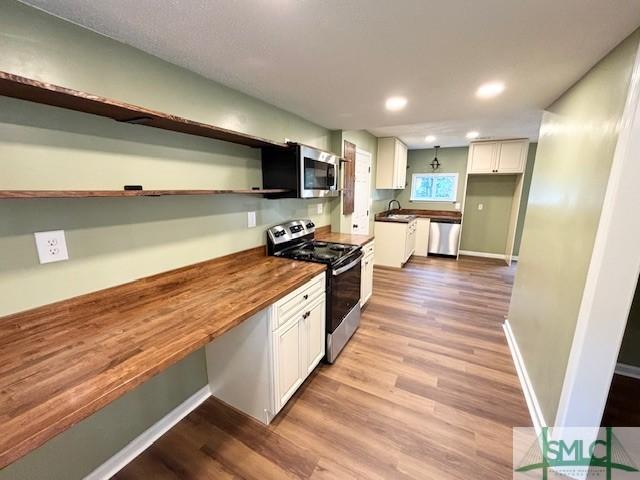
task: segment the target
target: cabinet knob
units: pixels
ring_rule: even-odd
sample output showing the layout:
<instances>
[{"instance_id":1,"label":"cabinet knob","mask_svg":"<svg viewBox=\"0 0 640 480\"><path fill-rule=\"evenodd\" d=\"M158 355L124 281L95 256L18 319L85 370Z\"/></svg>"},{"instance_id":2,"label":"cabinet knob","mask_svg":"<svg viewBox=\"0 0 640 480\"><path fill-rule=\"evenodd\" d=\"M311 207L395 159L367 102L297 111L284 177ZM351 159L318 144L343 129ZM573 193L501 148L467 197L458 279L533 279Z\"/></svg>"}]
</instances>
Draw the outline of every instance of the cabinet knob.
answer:
<instances>
[{"instance_id":1,"label":"cabinet knob","mask_svg":"<svg viewBox=\"0 0 640 480\"><path fill-rule=\"evenodd\" d=\"M309 296L308 294L305 294L303 297L304 300L307 300Z\"/></svg>"},{"instance_id":2,"label":"cabinet knob","mask_svg":"<svg viewBox=\"0 0 640 480\"><path fill-rule=\"evenodd\" d=\"M310 311L306 311L308 312L304 313L302 317L304 318L302 319L305 319L309 317L310 315Z\"/></svg>"}]
</instances>

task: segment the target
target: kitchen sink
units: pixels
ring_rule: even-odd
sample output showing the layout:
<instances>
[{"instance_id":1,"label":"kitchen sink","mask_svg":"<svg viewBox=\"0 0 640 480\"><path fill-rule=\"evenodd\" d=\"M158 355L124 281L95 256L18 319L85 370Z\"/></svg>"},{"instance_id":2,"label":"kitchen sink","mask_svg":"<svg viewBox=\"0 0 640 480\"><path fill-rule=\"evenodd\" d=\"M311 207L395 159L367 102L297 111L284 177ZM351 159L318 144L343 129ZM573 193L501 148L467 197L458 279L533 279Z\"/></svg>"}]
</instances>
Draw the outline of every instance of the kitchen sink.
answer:
<instances>
[{"instance_id":1,"label":"kitchen sink","mask_svg":"<svg viewBox=\"0 0 640 480\"><path fill-rule=\"evenodd\" d=\"M410 220L414 218L414 216L413 215L393 214L389 214L391 215L387 215L386 219L387 218L394 220Z\"/></svg>"}]
</instances>

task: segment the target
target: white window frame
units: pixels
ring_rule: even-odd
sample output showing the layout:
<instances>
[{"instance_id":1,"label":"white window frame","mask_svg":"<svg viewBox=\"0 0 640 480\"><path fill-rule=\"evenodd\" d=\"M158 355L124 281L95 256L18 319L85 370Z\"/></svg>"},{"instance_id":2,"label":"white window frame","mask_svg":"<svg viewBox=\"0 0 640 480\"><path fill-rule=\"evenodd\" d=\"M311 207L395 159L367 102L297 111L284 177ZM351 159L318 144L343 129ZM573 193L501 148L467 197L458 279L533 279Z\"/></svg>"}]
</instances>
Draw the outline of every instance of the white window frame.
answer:
<instances>
[{"instance_id":1,"label":"white window frame","mask_svg":"<svg viewBox=\"0 0 640 480\"><path fill-rule=\"evenodd\" d=\"M458 189L459 173L416 173L412 175L410 199L411 202L456 202L458 195ZM423 176L442 177L454 177L453 198L447 199L431 198L427 199L419 198L415 198L415 186L417 177L425 177Z\"/></svg>"}]
</instances>

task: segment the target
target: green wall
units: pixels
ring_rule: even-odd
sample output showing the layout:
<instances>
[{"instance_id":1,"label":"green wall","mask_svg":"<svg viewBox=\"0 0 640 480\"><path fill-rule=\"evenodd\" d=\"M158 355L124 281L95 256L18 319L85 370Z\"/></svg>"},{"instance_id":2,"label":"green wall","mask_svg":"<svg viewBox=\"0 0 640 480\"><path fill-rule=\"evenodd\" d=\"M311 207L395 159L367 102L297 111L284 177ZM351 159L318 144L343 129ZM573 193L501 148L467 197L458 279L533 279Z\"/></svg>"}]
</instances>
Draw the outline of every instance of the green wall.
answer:
<instances>
[{"instance_id":1,"label":"green wall","mask_svg":"<svg viewBox=\"0 0 640 480\"><path fill-rule=\"evenodd\" d=\"M516 183L516 177L512 175L503 176L489 175L473 175L469 177L464 213L464 223L461 242L461 250L489 253L504 254L505 249L513 195ZM455 210L454 202L410 202L411 186L411 174L431 172L429 164L434 158L435 149L421 149L408 152L407 188L396 191L395 198L399 200L404 208L436 210ZM457 201L461 203L464 195L468 153L468 147L441 148L438 153L438 158L442 165L438 171L440 173L459 173L459 180ZM537 143L531 143L529 149L514 247L514 255L518 255L532 171L535 161ZM478 203L483 203L483 210L478 210Z\"/></svg>"},{"instance_id":2,"label":"green wall","mask_svg":"<svg viewBox=\"0 0 640 480\"><path fill-rule=\"evenodd\" d=\"M618 362L638 367L640 368L640 283L637 287L631 307L619 355Z\"/></svg>"},{"instance_id":3,"label":"green wall","mask_svg":"<svg viewBox=\"0 0 640 480\"><path fill-rule=\"evenodd\" d=\"M268 200L250 197L187 197L27 200L0 201L0 284L2 288L1 316L192 263L263 244L266 226L291 217L309 216L320 225L329 224L334 200ZM107 119L2 97L0 101L0 189L120 189L124 184L139 183L148 188L245 188L261 185L259 151L212 140L117 123ZM280 141L287 137L324 148L331 147L329 130L139 51L11 0L4 0L0 17L0 70L99 94ZM206 383L204 353L200 351L0 472L0 479L31 478L81 478ZM32 232L51 229L65 229L71 259L66 262L38 265ZM247 212L257 211L257 228L246 229ZM316 214L318 203L323 205L323 214Z\"/></svg>"},{"instance_id":4,"label":"green wall","mask_svg":"<svg viewBox=\"0 0 640 480\"><path fill-rule=\"evenodd\" d=\"M552 105L544 115L533 174L509 316L509 320L538 400L546 421L551 425L555 420L588 268L590 262L612 160L618 136L617 130L623 111L640 35L636 32L605 57Z\"/></svg>"},{"instance_id":5,"label":"green wall","mask_svg":"<svg viewBox=\"0 0 640 480\"><path fill-rule=\"evenodd\" d=\"M470 175L468 179L467 194L465 202L463 227L460 250L500 254L505 253L511 211L516 184L516 175ZM483 210L478 210L478 204L483 204Z\"/></svg>"},{"instance_id":6,"label":"green wall","mask_svg":"<svg viewBox=\"0 0 640 480\"><path fill-rule=\"evenodd\" d=\"M535 164L535 160L537 149L537 143L530 143L527 158L527 164L525 170L523 182L522 193L515 235L513 255L518 257L522 238L522 233L527 209L532 177Z\"/></svg>"},{"instance_id":7,"label":"green wall","mask_svg":"<svg viewBox=\"0 0 640 480\"><path fill-rule=\"evenodd\" d=\"M410 201L411 189L412 175L420 173L431 173L432 169L429 164L433 161L435 149L419 149L417 150L409 150L407 161L407 185L405 189L396 191L395 197L401 204L403 208L416 209L443 210L455 210L455 202L414 202ZM464 195L468 153L468 147L457 147L453 148L443 148L438 150L438 159L442 166L438 169L438 173L458 173L458 187L457 202L461 203Z\"/></svg>"}]
</instances>

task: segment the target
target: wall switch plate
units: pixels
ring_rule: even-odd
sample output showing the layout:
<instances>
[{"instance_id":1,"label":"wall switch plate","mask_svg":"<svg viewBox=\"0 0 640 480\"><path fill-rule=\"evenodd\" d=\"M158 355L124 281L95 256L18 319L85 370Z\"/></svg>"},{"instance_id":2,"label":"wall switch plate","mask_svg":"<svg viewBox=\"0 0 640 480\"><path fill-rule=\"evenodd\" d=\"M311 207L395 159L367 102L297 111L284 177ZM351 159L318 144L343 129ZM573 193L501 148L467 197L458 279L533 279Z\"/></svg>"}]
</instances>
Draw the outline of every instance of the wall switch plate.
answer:
<instances>
[{"instance_id":1,"label":"wall switch plate","mask_svg":"<svg viewBox=\"0 0 640 480\"><path fill-rule=\"evenodd\" d=\"M38 232L34 233L35 240L40 263L41 264L67 260L69 259L66 243L65 235L63 230L55 230L57 231Z\"/></svg>"},{"instance_id":2,"label":"wall switch plate","mask_svg":"<svg viewBox=\"0 0 640 480\"><path fill-rule=\"evenodd\" d=\"M322 214L323 212L323 205L322 203L318 203L317 206L317 214Z\"/></svg>"},{"instance_id":3,"label":"wall switch plate","mask_svg":"<svg viewBox=\"0 0 640 480\"><path fill-rule=\"evenodd\" d=\"M484 206L483 203L479 203L478 206L478 210L481 210L479 211L483 210Z\"/></svg>"},{"instance_id":4,"label":"wall switch plate","mask_svg":"<svg viewBox=\"0 0 640 480\"><path fill-rule=\"evenodd\" d=\"M248 228L252 228L256 227L256 212L254 211L250 211L249 213L248 211L247 223Z\"/></svg>"}]
</instances>

